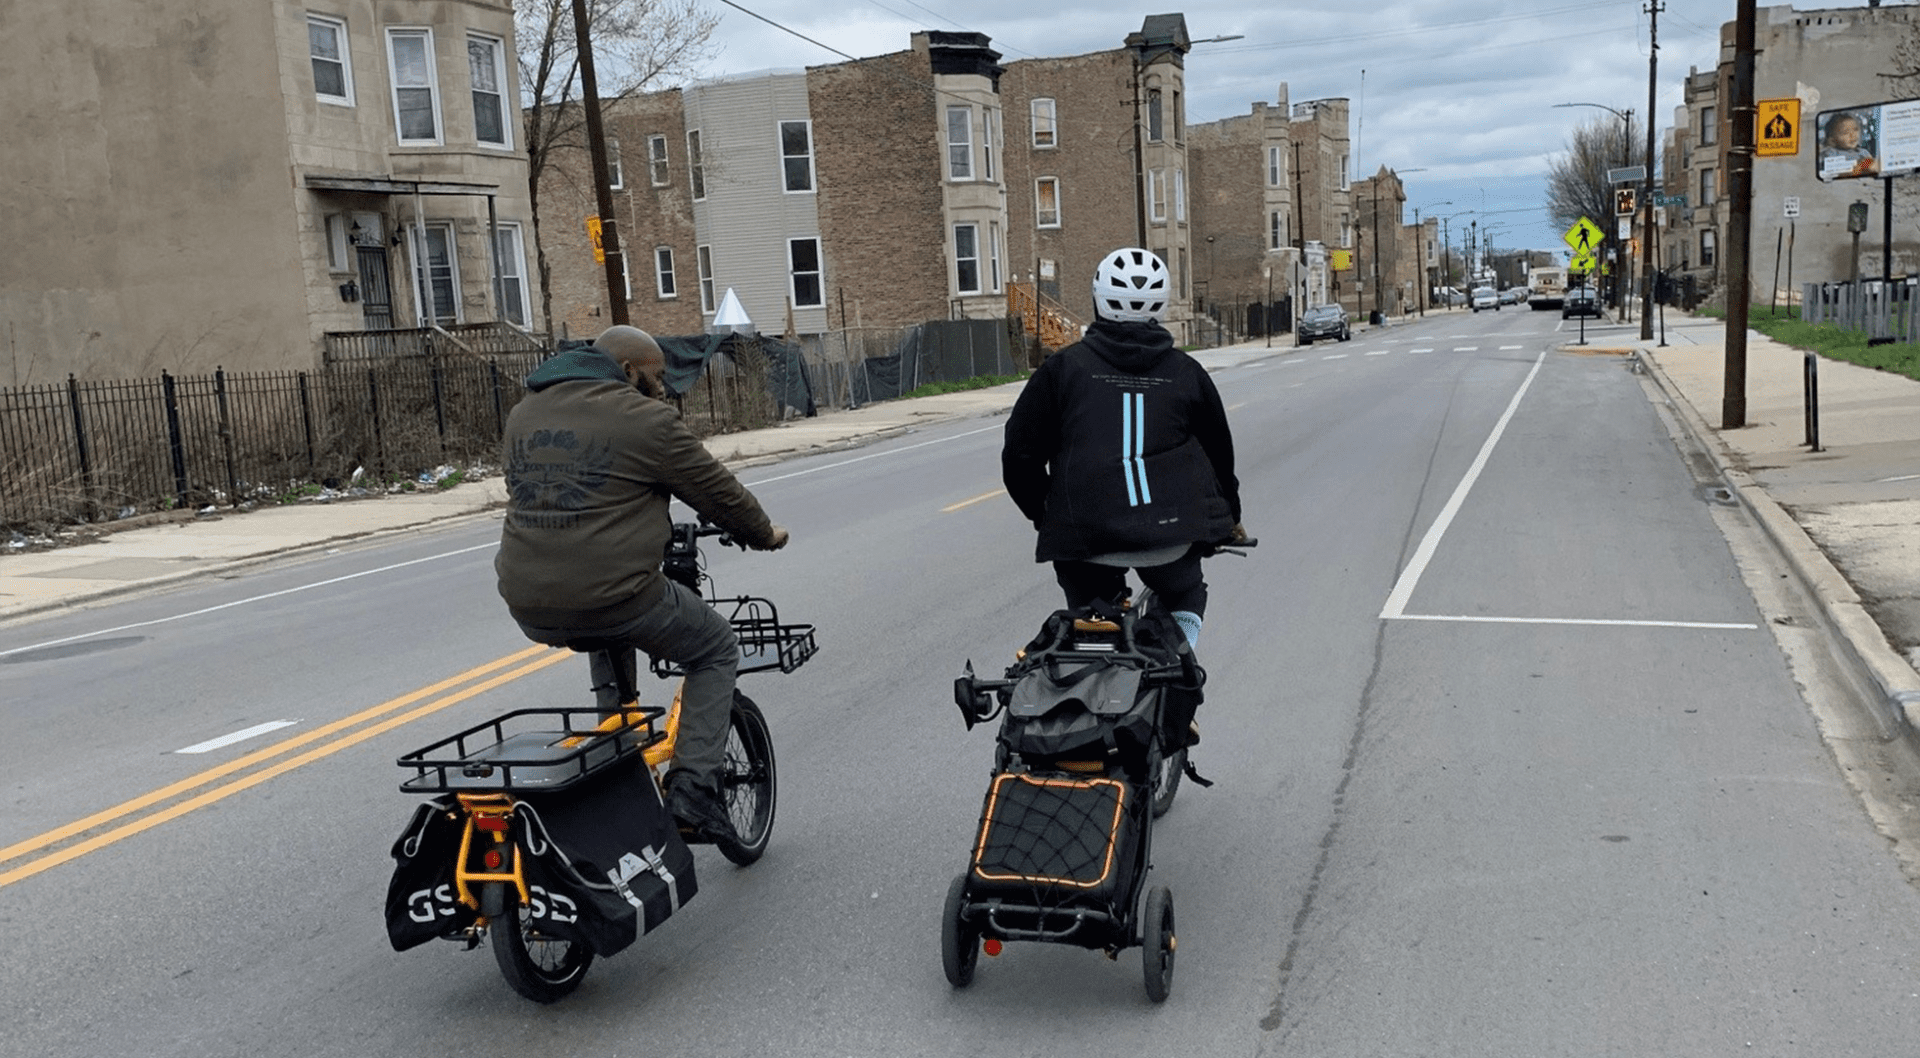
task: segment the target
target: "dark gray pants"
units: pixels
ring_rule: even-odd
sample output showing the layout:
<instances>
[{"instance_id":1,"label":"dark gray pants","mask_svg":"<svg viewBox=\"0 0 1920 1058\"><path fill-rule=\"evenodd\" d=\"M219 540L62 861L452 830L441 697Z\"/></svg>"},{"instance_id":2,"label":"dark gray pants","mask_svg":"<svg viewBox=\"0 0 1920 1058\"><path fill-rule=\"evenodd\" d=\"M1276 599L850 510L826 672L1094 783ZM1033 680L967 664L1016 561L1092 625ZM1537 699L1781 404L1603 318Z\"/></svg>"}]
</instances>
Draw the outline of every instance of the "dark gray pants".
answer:
<instances>
[{"instance_id":1,"label":"dark gray pants","mask_svg":"<svg viewBox=\"0 0 1920 1058\"><path fill-rule=\"evenodd\" d=\"M629 649L610 653L595 651L588 656L599 708L610 713L618 709L615 675L622 671L631 685L637 676L636 649L672 661L688 670L682 690L682 707L671 773L686 772L702 784L718 790L740 651L731 625L696 593L670 580L660 601L633 620L613 626L589 628L546 628L521 624L522 631L533 641L560 647L584 638L612 639L628 643Z\"/></svg>"}]
</instances>

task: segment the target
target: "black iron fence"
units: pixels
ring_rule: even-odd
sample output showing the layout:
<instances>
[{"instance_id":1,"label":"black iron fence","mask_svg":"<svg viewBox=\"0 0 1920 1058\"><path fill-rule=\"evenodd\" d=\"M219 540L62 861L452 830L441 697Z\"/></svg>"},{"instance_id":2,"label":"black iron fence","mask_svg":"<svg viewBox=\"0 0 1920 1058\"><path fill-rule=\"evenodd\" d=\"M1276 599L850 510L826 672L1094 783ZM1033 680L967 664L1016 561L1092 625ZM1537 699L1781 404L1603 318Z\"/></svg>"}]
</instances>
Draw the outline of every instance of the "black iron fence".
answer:
<instances>
[{"instance_id":1,"label":"black iron fence","mask_svg":"<svg viewBox=\"0 0 1920 1058\"><path fill-rule=\"evenodd\" d=\"M496 461L505 415L522 394L522 379L543 357L538 353L485 358L439 357L376 361L309 372L215 373L209 376L162 375L157 379L93 381L0 389L0 528L31 528L112 519L136 512L289 498L310 484L344 484L359 470L376 482L411 475L428 466Z\"/></svg>"}]
</instances>

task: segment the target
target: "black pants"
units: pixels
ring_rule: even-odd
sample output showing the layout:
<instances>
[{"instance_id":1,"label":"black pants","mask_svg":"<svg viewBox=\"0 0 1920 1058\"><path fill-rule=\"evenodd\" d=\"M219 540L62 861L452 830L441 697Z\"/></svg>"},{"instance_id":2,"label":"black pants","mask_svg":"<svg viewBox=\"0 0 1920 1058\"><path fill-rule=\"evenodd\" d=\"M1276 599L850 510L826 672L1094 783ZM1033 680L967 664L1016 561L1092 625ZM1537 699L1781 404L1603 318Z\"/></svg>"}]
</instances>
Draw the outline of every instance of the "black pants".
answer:
<instances>
[{"instance_id":1,"label":"black pants","mask_svg":"<svg viewBox=\"0 0 1920 1058\"><path fill-rule=\"evenodd\" d=\"M1143 584L1155 593L1161 607L1167 612L1186 611L1204 618L1208 594L1201 567L1202 558L1196 550L1170 563L1136 570ZM1129 593L1125 568L1074 560L1053 562L1057 581L1065 593L1068 608L1078 608L1095 601L1117 602Z\"/></svg>"}]
</instances>

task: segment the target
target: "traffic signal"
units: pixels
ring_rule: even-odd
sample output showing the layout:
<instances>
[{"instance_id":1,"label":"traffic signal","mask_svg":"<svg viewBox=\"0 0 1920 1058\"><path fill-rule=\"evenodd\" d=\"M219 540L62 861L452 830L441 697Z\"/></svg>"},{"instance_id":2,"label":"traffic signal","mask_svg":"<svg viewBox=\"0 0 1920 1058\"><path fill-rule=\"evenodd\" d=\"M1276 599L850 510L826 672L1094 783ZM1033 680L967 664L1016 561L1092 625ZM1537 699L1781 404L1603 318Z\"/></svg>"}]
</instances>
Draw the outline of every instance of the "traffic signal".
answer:
<instances>
[{"instance_id":1,"label":"traffic signal","mask_svg":"<svg viewBox=\"0 0 1920 1058\"><path fill-rule=\"evenodd\" d=\"M1636 211L1636 193L1634 188L1617 188L1615 192L1616 204L1616 214L1622 216L1630 215Z\"/></svg>"}]
</instances>

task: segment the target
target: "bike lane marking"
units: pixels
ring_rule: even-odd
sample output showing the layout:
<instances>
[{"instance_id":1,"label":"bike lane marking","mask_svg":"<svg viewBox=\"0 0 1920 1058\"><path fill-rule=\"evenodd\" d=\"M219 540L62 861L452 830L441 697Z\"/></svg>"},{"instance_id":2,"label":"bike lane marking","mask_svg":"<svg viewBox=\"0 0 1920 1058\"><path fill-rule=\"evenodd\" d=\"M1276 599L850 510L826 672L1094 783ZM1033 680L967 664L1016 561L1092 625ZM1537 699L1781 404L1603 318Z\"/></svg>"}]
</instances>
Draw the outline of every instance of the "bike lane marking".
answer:
<instances>
[{"instance_id":1,"label":"bike lane marking","mask_svg":"<svg viewBox=\"0 0 1920 1058\"><path fill-rule=\"evenodd\" d=\"M277 720L256 725L222 736L176 750L175 754L200 754L231 745L297 724L299 720Z\"/></svg>"},{"instance_id":2,"label":"bike lane marking","mask_svg":"<svg viewBox=\"0 0 1920 1058\"><path fill-rule=\"evenodd\" d=\"M212 783L395 710L403 708L500 669L549 653L553 657L539 658L532 663L540 668L572 653L543 645L535 645L275 744L67 824L0 849L0 864L10 861ZM10 883L18 873L34 866L30 864L0 875L0 887ZM353 743L345 741L320 747L329 752ZM430 704L434 710L464 699L457 698ZM534 671L531 667L514 671L508 679ZM365 732L349 736L357 741ZM479 689L498 685L490 682Z\"/></svg>"}]
</instances>

